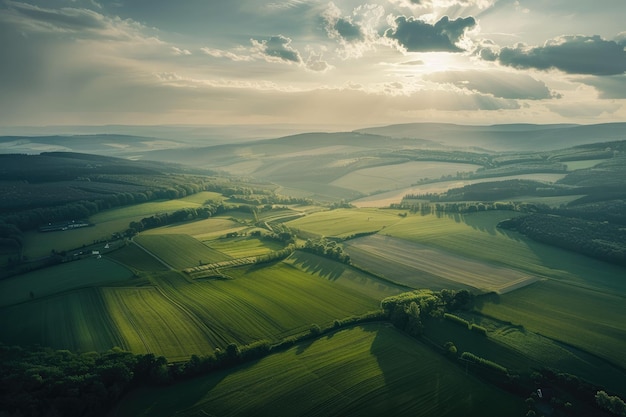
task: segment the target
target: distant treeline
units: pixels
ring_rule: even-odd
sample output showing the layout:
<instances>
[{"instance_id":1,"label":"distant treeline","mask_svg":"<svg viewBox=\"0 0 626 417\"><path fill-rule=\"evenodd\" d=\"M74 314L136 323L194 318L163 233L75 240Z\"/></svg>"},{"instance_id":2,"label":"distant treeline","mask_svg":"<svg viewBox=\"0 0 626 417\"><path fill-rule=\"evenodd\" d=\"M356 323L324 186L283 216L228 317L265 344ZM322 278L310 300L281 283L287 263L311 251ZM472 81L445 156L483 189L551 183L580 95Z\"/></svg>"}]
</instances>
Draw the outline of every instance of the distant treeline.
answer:
<instances>
[{"instance_id":1,"label":"distant treeline","mask_svg":"<svg viewBox=\"0 0 626 417\"><path fill-rule=\"evenodd\" d=\"M535 240L573 251L610 262L626 266L626 229L621 225L569 217L537 213L531 215L512 218L499 223L498 227L519 232Z\"/></svg>"}]
</instances>

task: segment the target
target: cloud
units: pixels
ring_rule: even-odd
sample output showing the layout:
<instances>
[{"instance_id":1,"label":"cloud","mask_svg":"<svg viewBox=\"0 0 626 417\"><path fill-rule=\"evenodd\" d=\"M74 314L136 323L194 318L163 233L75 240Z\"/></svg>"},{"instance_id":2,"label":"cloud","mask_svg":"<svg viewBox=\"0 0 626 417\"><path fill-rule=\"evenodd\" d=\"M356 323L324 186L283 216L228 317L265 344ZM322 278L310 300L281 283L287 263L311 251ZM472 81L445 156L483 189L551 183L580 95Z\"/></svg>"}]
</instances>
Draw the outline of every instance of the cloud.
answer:
<instances>
[{"instance_id":1,"label":"cloud","mask_svg":"<svg viewBox=\"0 0 626 417\"><path fill-rule=\"evenodd\" d=\"M560 95L551 91L544 83L524 74L514 74L502 71L485 71L469 70L467 71L448 71L429 74L422 77L426 80L435 82L454 85L455 87L485 94L489 94L499 98L510 99L516 99L539 100L545 99L560 98Z\"/></svg>"},{"instance_id":2,"label":"cloud","mask_svg":"<svg viewBox=\"0 0 626 417\"><path fill-rule=\"evenodd\" d=\"M614 75L626 72L626 42L606 40L597 35L591 36L574 35L572 36L562 36L547 42L542 46L531 47L523 44L519 44L512 48L508 47L503 48L498 52L493 49L479 51L479 55L486 60L496 60L504 65L520 69L528 69L533 68L541 70L557 69L570 74L607 75Z\"/></svg>"},{"instance_id":3,"label":"cloud","mask_svg":"<svg viewBox=\"0 0 626 417\"><path fill-rule=\"evenodd\" d=\"M416 8L442 8L463 7L467 8L472 7L476 7L479 9L485 9L490 7L498 0L389 0L389 2L403 7Z\"/></svg>"},{"instance_id":4,"label":"cloud","mask_svg":"<svg viewBox=\"0 0 626 417\"><path fill-rule=\"evenodd\" d=\"M276 36L272 36L265 40L260 40L251 39L255 51L261 55L269 62L280 62L295 63L299 64L302 63L302 58L299 52L291 46L291 39L282 35L278 35Z\"/></svg>"},{"instance_id":5,"label":"cloud","mask_svg":"<svg viewBox=\"0 0 626 417\"><path fill-rule=\"evenodd\" d=\"M171 49L175 56L176 55L192 55L192 54L189 50L185 49L177 48L179 47L172 46Z\"/></svg>"},{"instance_id":6,"label":"cloud","mask_svg":"<svg viewBox=\"0 0 626 417\"><path fill-rule=\"evenodd\" d=\"M598 77L586 77L578 79L577 81L594 87L599 93L599 98L604 99L626 99L626 75L622 74L623 75L618 75Z\"/></svg>"},{"instance_id":7,"label":"cloud","mask_svg":"<svg viewBox=\"0 0 626 417\"><path fill-rule=\"evenodd\" d=\"M324 27L328 37L338 42L339 47L336 51L337 55L345 59L350 58L359 58L367 51L374 50L377 44L389 44L389 40L381 38L380 33L380 25L385 12L384 8L380 5L372 4L362 5L354 8L349 15L343 15L341 10L331 1L321 14L322 21L324 22Z\"/></svg>"},{"instance_id":8,"label":"cloud","mask_svg":"<svg viewBox=\"0 0 626 417\"><path fill-rule=\"evenodd\" d=\"M439 21L432 25L426 22L411 17L399 16L394 21L396 27L388 29L385 33L386 37L396 40L400 46L410 52L433 52L437 51L448 52L462 52L463 50L457 45L463 38L467 30L473 28L476 24L474 17L460 18L451 21L447 16L442 17Z\"/></svg>"},{"instance_id":9,"label":"cloud","mask_svg":"<svg viewBox=\"0 0 626 417\"><path fill-rule=\"evenodd\" d=\"M205 54L217 58L225 58L237 62L248 61L252 61L253 59L251 56L243 54L239 54L232 52L214 48L202 47L200 50Z\"/></svg>"}]
</instances>

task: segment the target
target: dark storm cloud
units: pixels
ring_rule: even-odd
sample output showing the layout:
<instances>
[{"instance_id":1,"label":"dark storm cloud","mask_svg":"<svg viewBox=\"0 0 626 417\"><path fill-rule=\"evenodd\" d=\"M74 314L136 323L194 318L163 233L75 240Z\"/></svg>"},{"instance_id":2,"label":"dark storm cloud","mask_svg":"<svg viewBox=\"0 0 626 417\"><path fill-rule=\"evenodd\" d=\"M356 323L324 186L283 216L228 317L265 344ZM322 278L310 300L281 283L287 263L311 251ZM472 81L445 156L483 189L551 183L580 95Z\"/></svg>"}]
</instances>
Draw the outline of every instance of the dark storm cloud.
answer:
<instances>
[{"instance_id":1,"label":"dark storm cloud","mask_svg":"<svg viewBox=\"0 0 626 417\"><path fill-rule=\"evenodd\" d=\"M438 83L451 84L459 88L491 95L495 97L507 99L518 99L537 100L554 98L558 98L561 96L552 92L544 83L524 74L513 74L502 71L498 72L490 71L488 72L467 70L469 71L447 71L425 75L424 79Z\"/></svg>"},{"instance_id":2,"label":"dark storm cloud","mask_svg":"<svg viewBox=\"0 0 626 417\"><path fill-rule=\"evenodd\" d=\"M340 36L344 39L348 41L352 41L361 40L363 37L360 27L343 18L339 18L334 25L334 28Z\"/></svg>"},{"instance_id":3,"label":"dark storm cloud","mask_svg":"<svg viewBox=\"0 0 626 417\"><path fill-rule=\"evenodd\" d=\"M266 40L262 41L257 41L253 40L253 43L259 47L261 53L270 58L278 58L279 60L296 63L301 63L302 59L298 51L291 46L291 39L279 34L278 36L273 36Z\"/></svg>"},{"instance_id":4,"label":"dark storm cloud","mask_svg":"<svg viewBox=\"0 0 626 417\"><path fill-rule=\"evenodd\" d=\"M602 39L600 36L577 36L564 36L538 47L530 47L519 45L513 48L503 47L498 55L498 60L501 64L520 69L534 68L541 70L557 69L570 74L611 75L626 73L626 52L624 43ZM483 56L482 51L480 55L489 60L489 54Z\"/></svg>"},{"instance_id":5,"label":"dark storm cloud","mask_svg":"<svg viewBox=\"0 0 626 417\"><path fill-rule=\"evenodd\" d=\"M462 38L466 30L475 26L476 22L473 17L459 18L451 21L446 15L433 25L423 21L417 20L412 17L399 16L395 19L396 29L389 29L385 32L385 36L394 39L409 52L432 52L436 51L459 52L464 51L456 45Z\"/></svg>"}]
</instances>

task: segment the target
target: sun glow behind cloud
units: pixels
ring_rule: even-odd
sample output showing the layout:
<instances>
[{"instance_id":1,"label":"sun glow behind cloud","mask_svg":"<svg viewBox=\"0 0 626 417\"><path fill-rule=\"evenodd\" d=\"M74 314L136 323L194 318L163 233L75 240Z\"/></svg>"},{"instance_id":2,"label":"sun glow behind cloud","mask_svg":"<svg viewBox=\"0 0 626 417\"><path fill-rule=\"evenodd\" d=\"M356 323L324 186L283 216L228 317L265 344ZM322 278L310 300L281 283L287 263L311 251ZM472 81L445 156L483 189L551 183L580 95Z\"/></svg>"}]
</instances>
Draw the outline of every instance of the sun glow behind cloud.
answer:
<instances>
[{"instance_id":1,"label":"sun glow behind cloud","mask_svg":"<svg viewBox=\"0 0 626 417\"><path fill-rule=\"evenodd\" d=\"M567 10L535 0L520 4L490 0L380 0L366 3L356 0L272 2L261 6L255 1L194 3L183 9L163 0L155 0L150 10L134 4L74 1L7 1L0 5L0 52L4 58L0 64L0 124L123 123L306 123L359 125L438 120L481 123L520 121L533 122L593 122L626 119L626 39L615 19L622 9L607 7L608 24L589 29L602 13L581 2L570 2ZM528 38L526 30L543 22L543 39ZM507 30L507 21L512 21L515 31ZM594 60L584 59L592 51ZM580 27L591 31L581 34Z\"/></svg>"}]
</instances>

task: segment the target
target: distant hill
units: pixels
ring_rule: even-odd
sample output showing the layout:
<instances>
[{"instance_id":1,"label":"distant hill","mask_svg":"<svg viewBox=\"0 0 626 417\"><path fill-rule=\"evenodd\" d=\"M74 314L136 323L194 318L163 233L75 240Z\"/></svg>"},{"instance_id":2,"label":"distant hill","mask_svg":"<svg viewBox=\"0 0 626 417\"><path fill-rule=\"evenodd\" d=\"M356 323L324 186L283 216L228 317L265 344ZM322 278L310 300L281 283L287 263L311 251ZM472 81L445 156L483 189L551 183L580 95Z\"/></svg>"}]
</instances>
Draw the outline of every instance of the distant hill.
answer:
<instances>
[{"instance_id":1,"label":"distant hill","mask_svg":"<svg viewBox=\"0 0 626 417\"><path fill-rule=\"evenodd\" d=\"M412 123L361 129L356 132L387 136L395 138L417 138L436 142L442 145L466 148L482 148L494 151L525 151L561 149L584 144L603 142L626 139L626 123L613 123L589 125L555 124L540 125L530 124L513 124L482 126L472 126L436 123Z\"/></svg>"}]
</instances>

